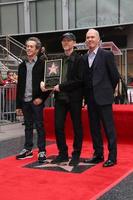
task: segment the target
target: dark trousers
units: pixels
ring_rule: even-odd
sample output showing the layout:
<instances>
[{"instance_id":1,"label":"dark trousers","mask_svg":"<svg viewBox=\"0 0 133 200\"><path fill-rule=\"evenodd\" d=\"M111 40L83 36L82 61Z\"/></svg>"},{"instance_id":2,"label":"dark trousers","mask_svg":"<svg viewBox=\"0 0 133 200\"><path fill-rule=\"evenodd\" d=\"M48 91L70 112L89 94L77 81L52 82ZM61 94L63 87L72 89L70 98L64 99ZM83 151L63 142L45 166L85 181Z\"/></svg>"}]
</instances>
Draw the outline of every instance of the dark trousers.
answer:
<instances>
[{"instance_id":1,"label":"dark trousers","mask_svg":"<svg viewBox=\"0 0 133 200\"><path fill-rule=\"evenodd\" d=\"M37 130L37 145L39 149L39 151L45 151L46 142L44 126L43 121L43 109L44 105L42 104L37 106L35 105L31 102L24 102L23 105L22 109L24 117L25 129L25 141L24 148L31 150L33 146L33 127L34 123Z\"/></svg>"},{"instance_id":2,"label":"dark trousers","mask_svg":"<svg viewBox=\"0 0 133 200\"><path fill-rule=\"evenodd\" d=\"M81 118L82 102L80 101L67 103L56 100L55 103L55 129L56 141L59 152L59 154L63 156L66 155L67 157L68 153L68 147L66 143L66 138L64 130L65 128L65 122L68 111L70 112L72 122L74 131L73 151L72 155L76 155L80 156L82 145L83 135ZM67 124L66 125L67 127Z\"/></svg>"},{"instance_id":3,"label":"dark trousers","mask_svg":"<svg viewBox=\"0 0 133 200\"><path fill-rule=\"evenodd\" d=\"M108 143L108 147L109 153L108 159L114 160L115 162L117 155L117 149L116 138L116 134L115 130L113 117L112 104L110 105L97 105L94 99L93 93L90 93L88 97L87 103L88 109L88 113L90 121L90 127L92 139L93 143L94 153L96 156L103 156L103 141L101 131L101 121L107 138Z\"/></svg>"}]
</instances>

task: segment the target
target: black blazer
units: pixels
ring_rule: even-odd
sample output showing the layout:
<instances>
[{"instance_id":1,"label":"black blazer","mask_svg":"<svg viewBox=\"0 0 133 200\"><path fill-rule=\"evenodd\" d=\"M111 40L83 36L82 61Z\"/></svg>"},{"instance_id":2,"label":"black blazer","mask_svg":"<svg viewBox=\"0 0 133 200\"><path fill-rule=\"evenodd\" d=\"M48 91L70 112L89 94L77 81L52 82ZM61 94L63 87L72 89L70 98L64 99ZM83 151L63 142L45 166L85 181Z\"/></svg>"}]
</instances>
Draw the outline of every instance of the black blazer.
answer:
<instances>
[{"instance_id":1,"label":"black blazer","mask_svg":"<svg viewBox=\"0 0 133 200\"><path fill-rule=\"evenodd\" d=\"M114 95L113 94L116 86L119 80L120 76L118 71L116 65L113 53L110 51L99 48L97 52L97 54L93 62L92 85L93 93L95 100L98 105L103 105L112 104L114 99ZM89 72L88 67L89 69L88 62L88 54L85 54L83 57L85 64L84 79L85 91L85 95L86 101L88 98L88 87L89 89L88 82Z\"/></svg>"},{"instance_id":2,"label":"black blazer","mask_svg":"<svg viewBox=\"0 0 133 200\"><path fill-rule=\"evenodd\" d=\"M32 94L33 100L37 98L41 98L43 101L44 102L49 95L50 92L49 91L44 93L44 92L41 91L40 86L40 82L43 81L44 81L44 63L39 59L38 59L33 67L32 74ZM18 81L17 86L16 103L16 108L22 108L22 104L24 97L26 85L26 72L27 74L26 64L24 60L19 66L18 71Z\"/></svg>"},{"instance_id":3,"label":"black blazer","mask_svg":"<svg viewBox=\"0 0 133 200\"><path fill-rule=\"evenodd\" d=\"M84 64L83 59L80 55L75 52L73 52L69 59L67 74L67 81L64 82L59 85L60 91L66 92L69 97L70 101L77 101L82 100L83 96L83 70Z\"/></svg>"}]
</instances>

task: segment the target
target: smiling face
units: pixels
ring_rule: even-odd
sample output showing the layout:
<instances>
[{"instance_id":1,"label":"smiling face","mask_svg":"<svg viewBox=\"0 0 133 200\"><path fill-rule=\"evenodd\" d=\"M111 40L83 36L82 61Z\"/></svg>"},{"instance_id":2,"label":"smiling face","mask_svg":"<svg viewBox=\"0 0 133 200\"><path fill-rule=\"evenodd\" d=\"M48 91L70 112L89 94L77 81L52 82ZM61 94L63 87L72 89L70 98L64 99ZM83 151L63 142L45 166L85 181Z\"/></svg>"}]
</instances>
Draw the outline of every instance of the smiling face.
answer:
<instances>
[{"instance_id":1,"label":"smiling face","mask_svg":"<svg viewBox=\"0 0 133 200\"><path fill-rule=\"evenodd\" d=\"M99 33L94 29L90 29L86 34L86 41L85 41L87 46L90 51L94 51L99 45L100 41Z\"/></svg>"},{"instance_id":2,"label":"smiling face","mask_svg":"<svg viewBox=\"0 0 133 200\"><path fill-rule=\"evenodd\" d=\"M31 40L32 41L28 40L30 41L27 41L26 45L26 49L27 55L28 57L32 57L32 58L36 56L38 54L38 50L39 50L36 45L37 45L36 42Z\"/></svg>"}]
</instances>

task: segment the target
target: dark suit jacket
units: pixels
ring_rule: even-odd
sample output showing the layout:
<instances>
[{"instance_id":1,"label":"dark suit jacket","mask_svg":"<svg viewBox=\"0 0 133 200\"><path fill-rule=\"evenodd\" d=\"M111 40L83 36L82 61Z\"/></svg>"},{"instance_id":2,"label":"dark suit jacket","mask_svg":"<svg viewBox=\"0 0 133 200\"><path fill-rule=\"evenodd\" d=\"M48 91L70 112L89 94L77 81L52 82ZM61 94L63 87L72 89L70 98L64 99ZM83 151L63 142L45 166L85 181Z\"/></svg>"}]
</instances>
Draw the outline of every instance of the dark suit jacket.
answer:
<instances>
[{"instance_id":1,"label":"dark suit jacket","mask_svg":"<svg viewBox=\"0 0 133 200\"><path fill-rule=\"evenodd\" d=\"M42 60L38 59L33 67L32 74L32 94L33 100L37 98L41 98L44 102L49 95L50 91L46 92L45 93L41 91L40 86L40 82L43 81L44 81L44 62L43 64ZM22 103L24 98L26 83L26 72L27 74L26 64L24 60L19 66L18 73L18 80L17 87L16 104L16 108L22 108Z\"/></svg>"},{"instance_id":2,"label":"dark suit jacket","mask_svg":"<svg viewBox=\"0 0 133 200\"><path fill-rule=\"evenodd\" d=\"M119 80L120 76L116 66L113 53L110 51L99 48L97 52L97 54L93 62L92 84L93 93L94 97L95 100L98 105L103 105L112 104L113 102L114 97L113 94L116 86ZM88 89L89 87L88 82L89 76L89 72L88 67L89 69L88 62L88 54L85 54L83 57L85 64L84 78L85 90L85 95L86 101L88 98Z\"/></svg>"}]
</instances>

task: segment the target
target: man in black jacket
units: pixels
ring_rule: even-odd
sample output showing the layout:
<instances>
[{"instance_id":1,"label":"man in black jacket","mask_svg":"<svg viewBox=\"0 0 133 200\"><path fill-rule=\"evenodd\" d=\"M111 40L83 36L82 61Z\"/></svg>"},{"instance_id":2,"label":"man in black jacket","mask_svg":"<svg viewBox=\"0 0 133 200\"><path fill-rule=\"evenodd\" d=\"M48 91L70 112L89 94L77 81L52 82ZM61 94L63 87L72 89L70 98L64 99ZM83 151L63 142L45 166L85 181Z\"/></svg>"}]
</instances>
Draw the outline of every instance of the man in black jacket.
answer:
<instances>
[{"instance_id":1,"label":"man in black jacket","mask_svg":"<svg viewBox=\"0 0 133 200\"><path fill-rule=\"evenodd\" d=\"M44 125L43 124L43 114L44 102L45 100L48 96L49 92L43 93L40 88L40 83L44 78L44 63L37 57L39 49L41 48L41 43L39 39L35 37L30 37L26 42L27 59L20 64L18 71L18 82L17 86L16 105L16 114L21 116L22 112L24 116L25 132L25 141L24 148L16 157L16 159L22 159L29 158L33 157L32 149L33 145L33 123L35 123L38 135L37 144L39 149L38 156L38 161L43 163L46 159L46 151L45 146L46 146Z\"/></svg>"},{"instance_id":2,"label":"man in black jacket","mask_svg":"<svg viewBox=\"0 0 133 200\"><path fill-rule=\"evenodd\" d=\"M113 98L113 94L120 77L115 63L113 53L109 51L99 48L100 41L99 32L94 29L90 29L86 34L86 44L89 50L83 57L86 64L84 79L85 85L85 95L86 101L88 108L88 112L90 120L90 126L92 139L93 143L94 153L93 157L90 159L84 161L87 163L98 163L104 161L103 150L103 142L101 132L101 121L108 141L108 147L109 153L108 158L103 165L105 167L113 166L117 161L117 152L116 135L114 125L112 108Z\"/></svg>"},{"instance_id":3,"label":"man in black jacket","mask_svg":"<svg viewBox=\"0 0 133 200\"><path fill-rule=\"evenodd\" d=\"M62 37L61 43L64 50L63 62L62 79L61 84L57 85L54 87L55 97L55 129L56 141L59 152L59 155L53 160L52 161L53 164L57 164L65 162L69 161L68 160L68 147L66 143L66 138L64 130L65 128L65 122L68 111L70 112L74 130L74 138L73 147L72 158L69 163L70 166L78 165L81 151L83 135L82 131L81 114L82 107L83 91L82 83L83 67L83 61L80 55L79 55L75 52L74 51L74 46L76 42L76 38L74 34L70 33L65 33Z\"/></svg>"},{"instance_id":4,"label":"man in black jacket","mask_svg":"<svg viewBox=\"0 0 133 200\"><path fill-rule=\"evenodd\" d=\"M68 147L66 143L66 139L64 131L65 123L66 116L68 111L70 112L74 130L74 138L73 147L72 158L69 163L70 166L77 165L79 162L80 154L81 152L83 135L82 130L81 116L82 104L83 94L82 83L82 79L83 63L81 58L78 54L73 51L75 43L76 43L76 38L74 34L70 33L65 33L62 37L62 41L61 41L63 49L64 49L63 66L62 77L62 83L54 87L54 91L56 92L55 97L55 130L57 146L59 151L59 155L51 162L54 163L58 163L69 160L68 159Z\"/></svg>"}]
</instances>

